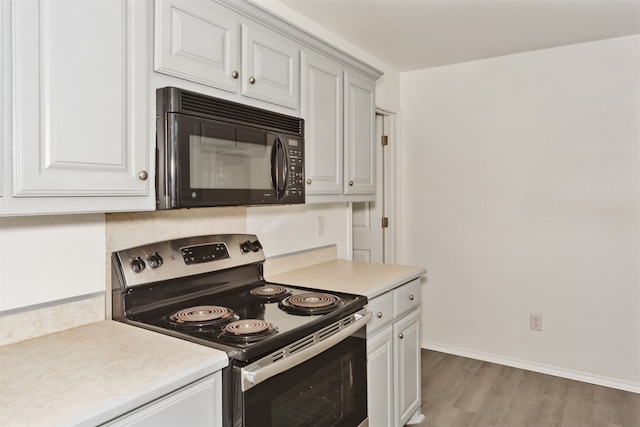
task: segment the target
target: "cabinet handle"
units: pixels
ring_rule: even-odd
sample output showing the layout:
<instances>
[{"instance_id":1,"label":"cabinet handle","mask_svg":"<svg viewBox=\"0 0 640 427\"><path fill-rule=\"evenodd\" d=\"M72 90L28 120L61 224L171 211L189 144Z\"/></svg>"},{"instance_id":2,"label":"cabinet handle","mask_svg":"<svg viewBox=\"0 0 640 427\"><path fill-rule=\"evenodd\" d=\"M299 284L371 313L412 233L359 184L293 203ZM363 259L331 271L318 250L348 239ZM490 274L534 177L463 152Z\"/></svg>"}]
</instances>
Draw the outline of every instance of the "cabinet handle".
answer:
<instances>
[{"instance_id":1,"label":"cabinet handle","mask_svg":"<svg viewBox=\"0 0 640 427\"><path fill-rule=\"evenodd\" d=\"M143 181L147 180L148 176L148 172L144 170L141 170L138 175L139 179Z\"/></svg>"},{"instance_id":2,"label":"cabinet handle","mask_svg":"<svg viewBox=\"0 0 640 427\"><path fill-rule=\"evenodd\" d=\"M238 71L236 71L234 70L231 74L232 78L236 79L240 76L239 75Z\"/></svg>"},{"instance_id":3,"label":"cabinet handle","mask_svg":"<svg viewBox=\"0 0 640 427\"><path fill-rule=\"evenodd\" d=\"M354 182L353 181L349 181L348 185L349 183L349 186L353 186L354 184Z\"/></svg>"},{"instance_id":4,"label":"cabinet handle","mask_svg":"<svg viewBox=\"0 0 640 427\"><path fill-rule=\"evenodd\" d=\"M312 184L312 179L310 178L309 177L306 181L306 182L308 185Z\"/></svg>"},{"instance_id":5,"label":"cabinet handle","mask_svg":"<svg viewBox=\"0 0 640 427\"><path fill-rule=\"evenodd\" d=\"M251 84L255 84L256 81L255 76L254 78L253 76L249 78L249 83Z\"/></svg>"},{"instance_id":6,"label":"cabinet handle","mask_svg":"<svg viewBox=\"0 0 640 427\"><path fill-rule=\"evenodd\" d=\"M414 300L414 296L411 294L409 297L409 298L412 302Z\"/></svg>"},{"instance_id":7,"label":"cabinet handle","mask_svg":"<svg viewBox=\"0 0 640 427\"><path fill-rule=\"evenodd\" d=\"M400 339L403 339L404 337L403 333L400 333L399 336Z\"/></svg>"},{"instance_id":8,"label":"cabinet handle","mask_svg":"<svg viewBox=\"0 0 640 427\"><path fill-rule=\"evenodd\" d=\"M378 318L382 318L383 315L382 312L378 312L377 315Z\"/></svg>"}]
</instances>

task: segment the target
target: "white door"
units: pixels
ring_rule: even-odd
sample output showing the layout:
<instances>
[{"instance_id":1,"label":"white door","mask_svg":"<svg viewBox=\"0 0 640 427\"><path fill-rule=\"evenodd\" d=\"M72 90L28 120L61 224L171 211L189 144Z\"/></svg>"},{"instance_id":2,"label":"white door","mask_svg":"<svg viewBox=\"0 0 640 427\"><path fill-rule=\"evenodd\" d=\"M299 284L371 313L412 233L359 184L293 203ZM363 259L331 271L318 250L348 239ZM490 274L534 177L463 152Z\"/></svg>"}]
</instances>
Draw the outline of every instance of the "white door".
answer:
<instances>
[{"instance_id":1,"label":"white door","mask_svg":"<svg viewBox=\"0 0 640 427\"><path fill-rule=\"evenodd\" d=\"M387 151L389 146L383 146L381 142L384 134L389 138L387 130L391 116L376 113L376 135L375 139L376 151L376 200L372 202L360 202L352 204L353 260L372 262L393 262L391 239L389 237L389 229L383 226L383 219L388 208L389 202L392 198L390 193L392 186L387 182L392 180L392 176L388 176L390 159Z\"/></svg>"}]
</instances>

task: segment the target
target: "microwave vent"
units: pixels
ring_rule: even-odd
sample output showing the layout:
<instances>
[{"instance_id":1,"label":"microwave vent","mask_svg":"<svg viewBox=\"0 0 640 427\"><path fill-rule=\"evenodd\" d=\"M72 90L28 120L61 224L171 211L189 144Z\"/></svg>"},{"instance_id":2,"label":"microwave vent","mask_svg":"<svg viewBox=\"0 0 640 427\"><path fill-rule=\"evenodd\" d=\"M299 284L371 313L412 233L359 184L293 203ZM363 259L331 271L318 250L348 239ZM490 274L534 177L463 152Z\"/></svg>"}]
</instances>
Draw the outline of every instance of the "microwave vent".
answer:
<instances>
[{"instance_id":1,"label":"microwave vent","mask_svg":"<svg viewBox=\"0 0 640 427\"><path fill-rule=\"evenodd\" d=\"M303 119L285 115L249 106L203 95L191 92L181 91L181 110L199 115L205 115L222 120L242 124L250 123L258 127L302 136L304 135L304 123Z\"/></svg>"}]
</instances>

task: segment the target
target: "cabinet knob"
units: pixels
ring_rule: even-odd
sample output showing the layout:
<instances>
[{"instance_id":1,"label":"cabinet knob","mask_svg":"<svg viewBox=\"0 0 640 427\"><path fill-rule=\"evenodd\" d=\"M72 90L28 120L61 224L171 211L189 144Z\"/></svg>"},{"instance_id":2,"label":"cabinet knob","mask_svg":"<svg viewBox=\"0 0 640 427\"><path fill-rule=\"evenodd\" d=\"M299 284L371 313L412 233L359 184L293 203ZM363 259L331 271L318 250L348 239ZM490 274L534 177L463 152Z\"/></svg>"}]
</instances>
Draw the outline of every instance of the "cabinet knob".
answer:
<instances>
[{"instance_id":1,"label":"cabinet knob","mask_svg":"<svg viewBox=\"0 0 640 427\"><path fill-rule=\"evenodd\" d=\"M399 336L400 339L403 339L404 337L403 333L400 333Z\"/></svg>"},{"instance_id":2,"label":"cabinet knob","mask_svg":"<svg viewBox=\"0 0 640 427\"><path fill-rule=\"evenodd\" d=\"M238 71L236 71L234 70L231 74L232 78L236 79L240 76L239 75Z\"/></svg>"},{"instance_id":3,"label":"cabinet knob","mask_svg":"<svg viewBox=\"0 0 640 427\"><path fill-rule=\"evenodd\" d=\"M144 170L143 170L139 172L138 176L140 180L144 181L148 179L148 172Z\"/></svg>"},{"instance_id":4,"label":"cabinet knob","mask_svg":"<svg viewBox=\"0 0 640 427\"><path fill-rule=\"evenodd\" d=\"M412 302L414 299L414 295L411 294L409 297L409 298Z\"/></svg>"},{"instance_id":5,"label":"cabinet knob","mask_svg":"<svg viewBox=\"0 0 640 427\"><path fill-rule=\"evenodd\" d=\"M312 184L312 179L308 178L306 181L306 182L308 185Z\"/></svg>"},{"instance_id":6,"label":"cabinet knob","mask_svg":"<svg viewBox=\"0 0 640 427\"><path fill-rule=\"evenodd\" d=\"M354 184L354 182L353 181L349 181L349 186L353 186Z\"/></svg>"},{"instance_id":7,"label":"cabinet knob","mask_svg":"<svg viewBox=\"0 0 640 427\"><path fill-rule=\"evenodd\" d=\"M255 76L254 78L253 76L249 78L249 83L251 84L255 84L256 81Z\"/></svg>"},{"instance_id":8,"label":"cabinet knob","mask_svg":"<svg viewBox=\"0 0 640 427\"><path fill-rule=\"evenodd\" d=\"M382 312L378 312L377 315L378 318L382 318L383 315Z\"/></svg>"}]
</instances>

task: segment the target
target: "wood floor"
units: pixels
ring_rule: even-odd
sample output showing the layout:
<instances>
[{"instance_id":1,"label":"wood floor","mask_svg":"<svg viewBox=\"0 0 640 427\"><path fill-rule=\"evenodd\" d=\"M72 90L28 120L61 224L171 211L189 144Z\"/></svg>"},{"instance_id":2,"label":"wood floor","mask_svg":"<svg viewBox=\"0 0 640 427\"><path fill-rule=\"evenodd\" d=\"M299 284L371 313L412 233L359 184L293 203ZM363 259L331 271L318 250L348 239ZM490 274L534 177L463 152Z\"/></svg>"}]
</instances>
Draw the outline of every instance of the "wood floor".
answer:
<instances>
[{"instance_id":1,"label":"wood floor","mask_svg":"<svg viewBox=\"0 0 640 427\"><path fill-rule=\"evenodd\" d=\"M640 394L633 393L556 377L428 350L422 350L422 412L426 417L419 427L475 427L496 426L513 427L536 426L544 427L553 426L571 427L608 426L640 427Z\"/></svg>"}]
</instances>

